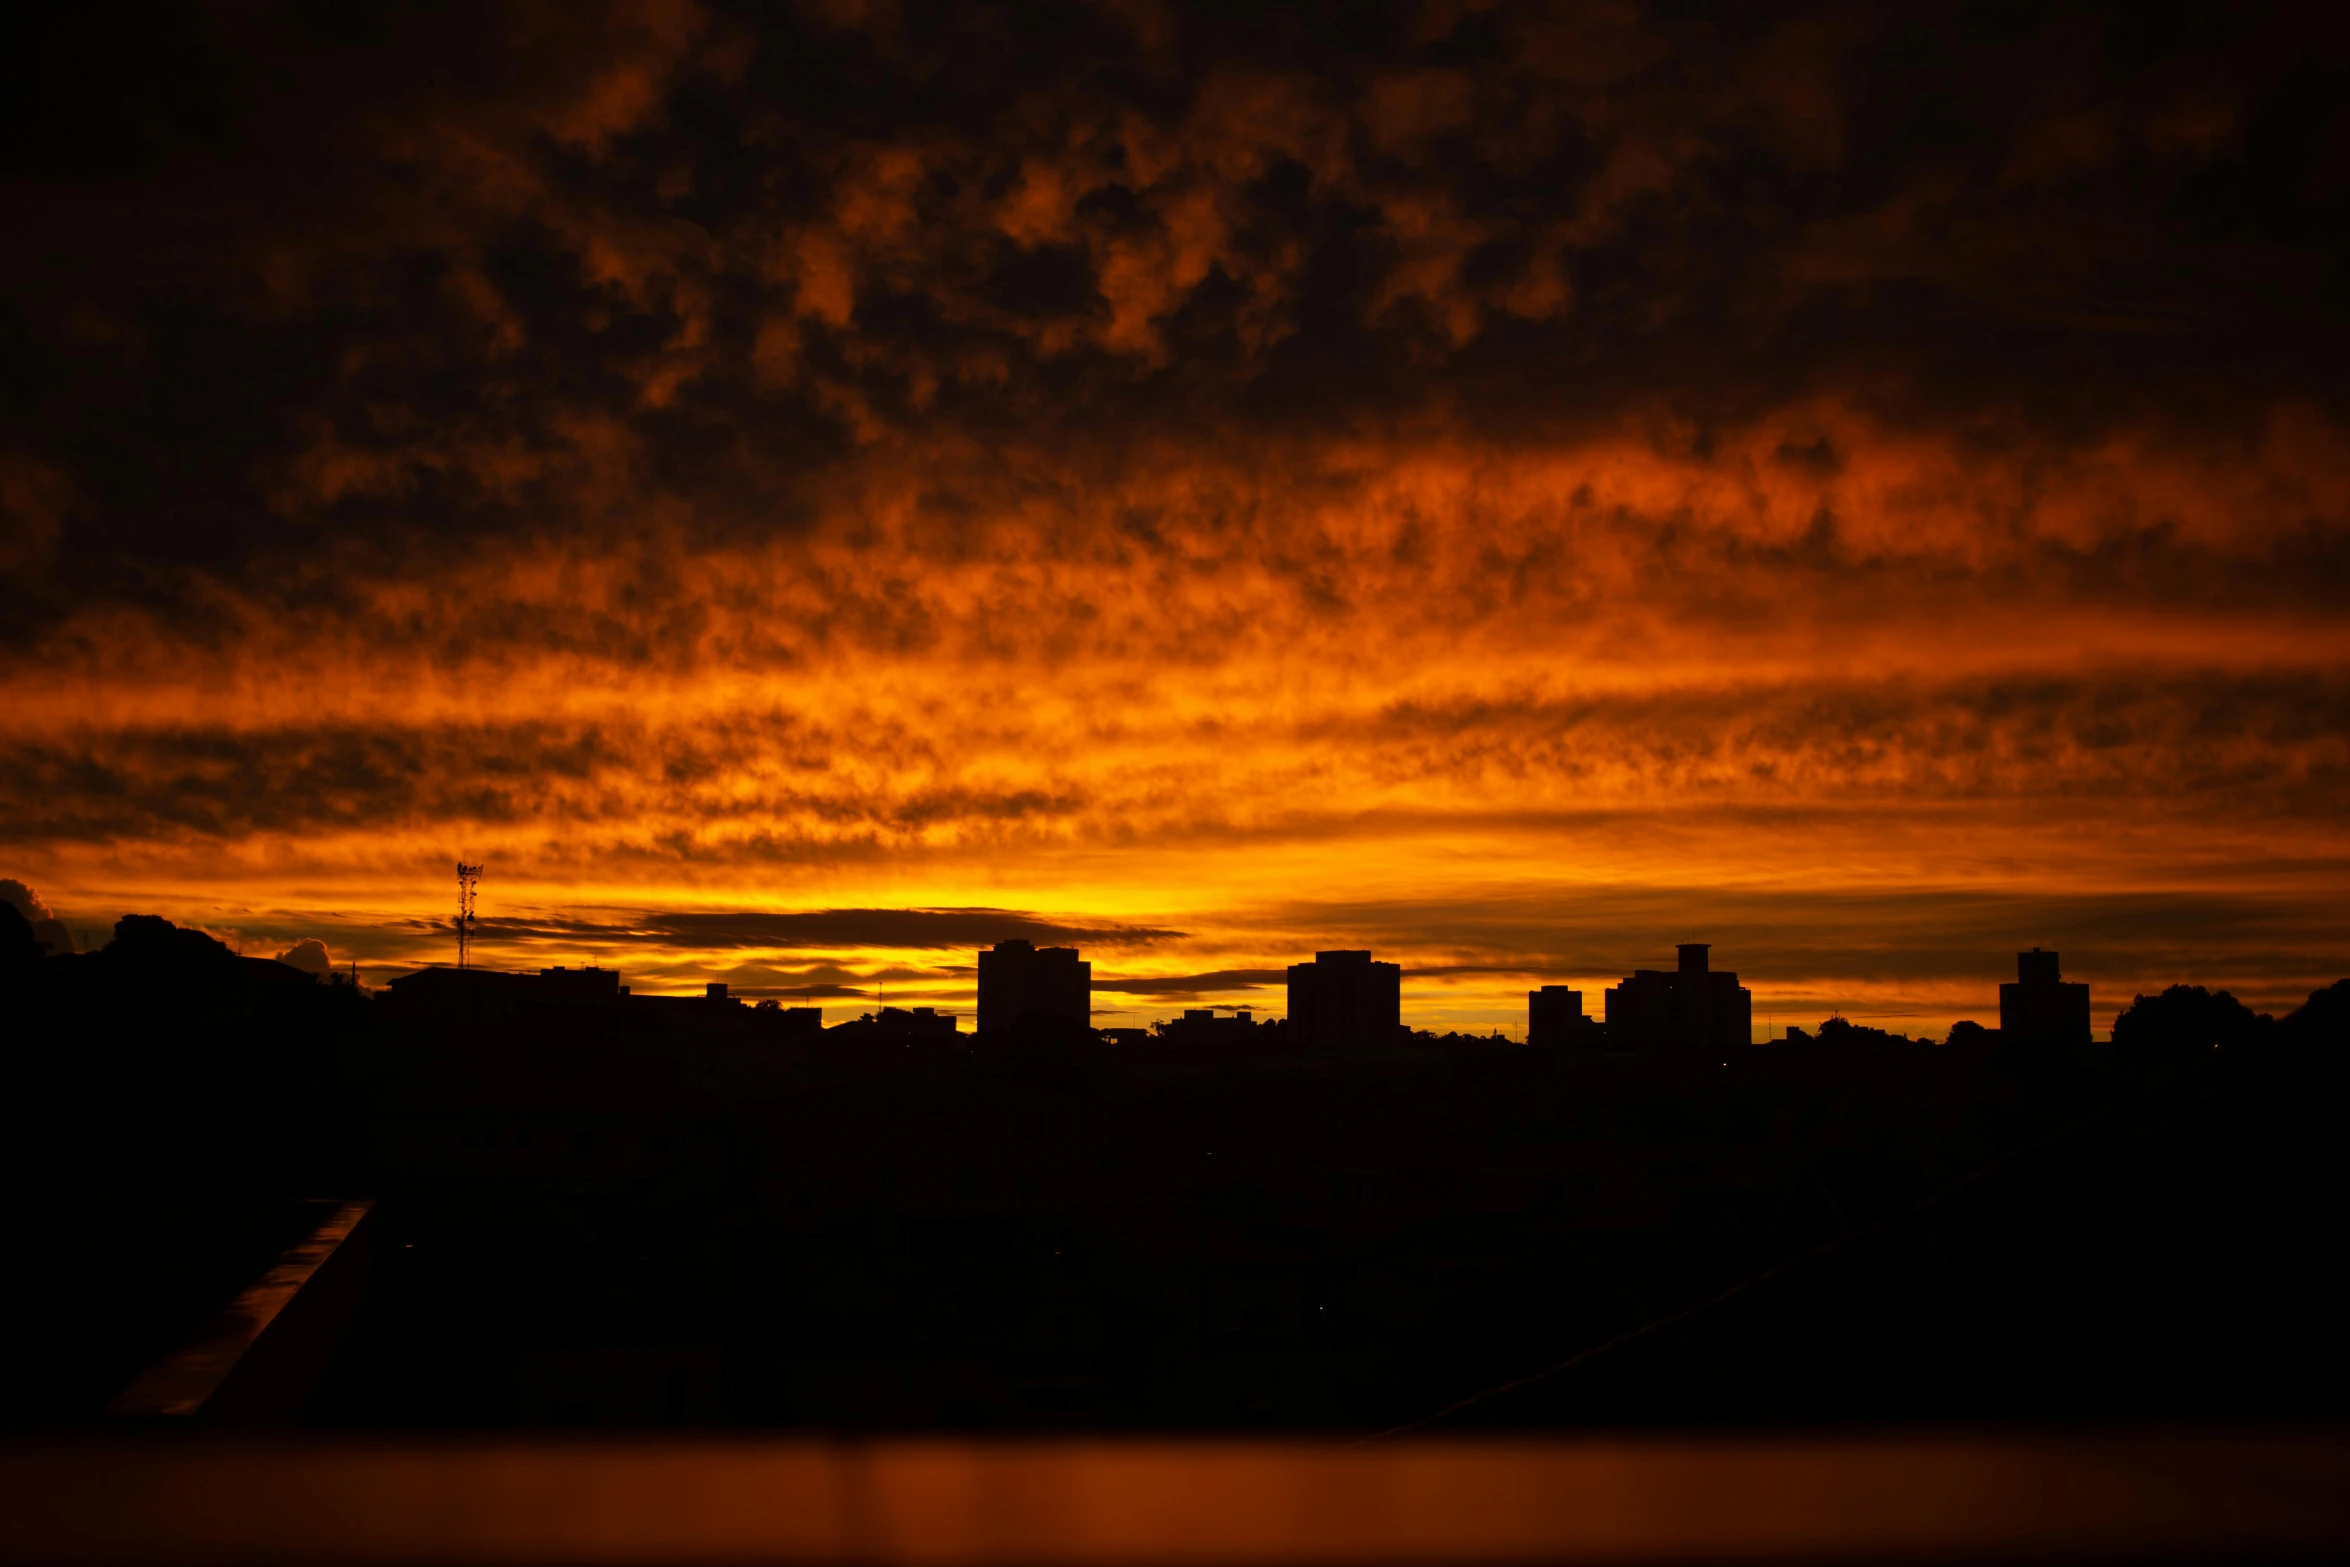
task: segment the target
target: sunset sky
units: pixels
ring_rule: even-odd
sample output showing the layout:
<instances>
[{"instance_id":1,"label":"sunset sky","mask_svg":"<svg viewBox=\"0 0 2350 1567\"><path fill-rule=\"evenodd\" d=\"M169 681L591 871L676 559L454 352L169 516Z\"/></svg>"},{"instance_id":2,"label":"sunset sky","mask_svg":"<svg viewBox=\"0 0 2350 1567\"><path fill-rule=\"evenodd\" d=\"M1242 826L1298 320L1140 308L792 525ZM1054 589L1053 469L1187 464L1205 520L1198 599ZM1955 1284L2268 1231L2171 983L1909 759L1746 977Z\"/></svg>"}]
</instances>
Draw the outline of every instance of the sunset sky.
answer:
<instances>
[{"instance_id":1,"label":"sunset sky","mask_svg":"<svg viewBox=\"0 0 2350 1567\"><path fill-rule=\"evenodd\" d=\"M1 47L0 868L96 942L123 912L158 912L268 955L313 936L372 983L453 954L454 861L481 860L486 964L607 963L638 988L813 997L844 1019L872 998L971 1009L974 949L1007 934L1078 943L1094 964L1101 1021L1133 1024L1206 1003L1282 1010L1281 967L1325 947L1367 947L1404 965L1407 1022L1519 1029L1531 985L1606 982L1701 939L1754 990L1757 1028L1845 1014L1919 1034L1994 1014L2018 947L2057 946L2106 1025L2134 991L2191 979L2278 1011L2350 969L2350 16L2330 7L1661 6L934 6L818 0L802 6L160 7L130 20L59 6Z\"/></svg>"}]
</instances>

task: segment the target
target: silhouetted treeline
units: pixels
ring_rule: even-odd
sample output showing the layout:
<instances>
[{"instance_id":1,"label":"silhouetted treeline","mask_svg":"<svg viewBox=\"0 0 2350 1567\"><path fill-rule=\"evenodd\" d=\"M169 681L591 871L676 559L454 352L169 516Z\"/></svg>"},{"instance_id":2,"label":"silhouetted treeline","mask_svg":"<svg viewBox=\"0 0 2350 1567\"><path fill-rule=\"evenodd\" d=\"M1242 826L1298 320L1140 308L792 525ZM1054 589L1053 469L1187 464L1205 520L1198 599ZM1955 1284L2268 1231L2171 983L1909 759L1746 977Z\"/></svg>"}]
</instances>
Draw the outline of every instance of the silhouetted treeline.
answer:
<instances>
[{"instance_id":1,"label":"silhouetted treeline","mask_svg":"<svg viewBox=\"0 0 2350 1567\"><path fill-rule=\"evenodd\" d=\"M2213 994L2201 986L2174 985L2154 997L2140 995L2117 1017L2112 1033L2112 1045L2124 1055L2146 1063L2191 1063L2218 1049L2252 1043L2265 1038L2275 1023L2265 1014L2256 1014L2224 990ZM2311 999L2320 1011L2303 1013L2295 1023L2296 1029L2309 1029L2324 1012L2326 991Z\"/></svg>"}]
</instances>

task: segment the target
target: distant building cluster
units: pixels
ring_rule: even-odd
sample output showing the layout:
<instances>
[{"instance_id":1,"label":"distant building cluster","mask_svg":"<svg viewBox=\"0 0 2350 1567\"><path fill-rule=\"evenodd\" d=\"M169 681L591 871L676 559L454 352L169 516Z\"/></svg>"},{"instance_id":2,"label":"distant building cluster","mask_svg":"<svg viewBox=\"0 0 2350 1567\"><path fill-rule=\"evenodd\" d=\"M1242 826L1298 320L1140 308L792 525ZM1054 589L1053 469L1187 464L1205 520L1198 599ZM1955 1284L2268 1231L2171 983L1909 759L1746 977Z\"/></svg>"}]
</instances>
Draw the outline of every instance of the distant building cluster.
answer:
<instances>
[{"instance_id":1,"label":"distant building cluster","mask_svg":"<svg viewBox=\"0 0 2350 1567\"><path fill-rule=\"evenodd\" d=\"M1605 994L1607 1036L1612 1046L1694 1064L1723 1059L1730 1050L1752 1043L1752 996L1732 972L1711 971L1708 943L1680 943L1675 971L1638 970Z\"/></svg>"},{"instance_id":2,"label":"distant building cluster","mask_svg":"<svg viewBox=\"0 0 2350 1567\"><path fill-rule=\"evenodd\" d=\"M1237 1009L1228 1016L1219 1016L1214 1008L1185 1009L1179 1018L1160 1024L1157 1037L1170 1043L1195 1046L1230 1046L1251 1044L1260 1030L1252 1009ZM1138 1029L1119 1031L1147 1041L1151 1031Z\"/></svg>"},{"instance_id":3,"label":"distant building cluster","mask_svg":"<svg viewBox=\"0 0 2350 1567\"><path fill-rule=\"evenodd\" d=\"M725 982L710 982L699 997L634 995L616 971L587 964L578 968L548 967L534 975L473 968L435 967L390 980L384 996L394 1010L469 1016L491 1016L519 1011L560 1013L569 1010L618 1011L657 1026L670 1024L753 1029L779 1036L815 1033L823 1028L821 1008L787 1007L771 997L750 1005L731 995Z\"/></svg>"},{"instance_id":4,"label":"distant building cluster","mask_svg":"<svg viewBox=\"0 0 2350 1567\"><path fill-rule=\"evenodd\" d=\"M1680 944L1675 970L1638 970L1604 993L1604 1022L1585 1016L1583 993L1565 986L1547 985L1528 994L1528 1045L1552 1049L1610 1049L1692 1064L1723 1060L1730 1050L1752 1043L1752 993L1739 984L1736 973L1711 969L1709 943Z\"/></svg>"},{"instance_id":5,"label":"distant building cluster","mask_svg":"<svg viewBox=\"0 0 2350 1567\"><path fill-rule=\"evenodd\" d=\"M1415 1036L1402 1020L1402 968L1359 949L1328 950L1286 968L1287 1018L1261 1021L1251 1009L1190 1008L1149 1028L1093 1026L1092 966L1074 947L1041 947L1015 937L977 953L977 1032L984 1037L1054 1029L1083 1033L1117 1045L1163 1044L1198 1049L1275 1049L1304 1056L1373 1058L1393 1055ZM1719 1064L1753 1041L1753 995L1734 972L1713 968L1709 943L1681 943L1672 969L1638 969L1605 991L1601 1017L1587 1014L1583 990L1548 984L1528 992L1526 1045L1539 1051L1614 1052L1677 1065ZM750 1030L769 1038L810 1037L825 1030L822 1009L765 999L749 1006L716 981L697 997L633 996L616 971L589 966L544 968L535 975L436 966L392 981L386 996L394 1007L475 1016L519 1009L614 1008L675 1024ZM2039 1045L2085 1042L2090 1038L2090 987L2062 979L2058 953L2036 947L2018 955L2018 980L2000 985L2000 1026L1959 1025L1968 1042ZM950 1043L959 1036L957 1018L933 1007L883 1007L837 1027L879 1041L913 1046ZM1836 1039L1881 1034L1836 1020L1830 1030ZM1812 1043L1814 1035L1790 1028L1786 1043Z\"/></svg>"}]
</instances>

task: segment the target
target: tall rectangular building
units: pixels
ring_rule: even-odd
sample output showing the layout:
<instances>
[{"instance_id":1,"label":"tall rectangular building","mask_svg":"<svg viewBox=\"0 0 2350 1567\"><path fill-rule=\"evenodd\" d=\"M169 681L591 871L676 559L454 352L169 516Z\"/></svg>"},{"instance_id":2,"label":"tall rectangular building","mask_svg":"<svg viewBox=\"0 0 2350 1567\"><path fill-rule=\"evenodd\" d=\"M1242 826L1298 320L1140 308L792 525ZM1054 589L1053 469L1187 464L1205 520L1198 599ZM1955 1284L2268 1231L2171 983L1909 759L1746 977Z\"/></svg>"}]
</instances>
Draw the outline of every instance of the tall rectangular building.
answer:
<instances>
[{"instance_id":1,"label":"tall rectangular building","mask_svg":"<svg viewBox=\"0 0 2350 1567\"><path fill-rule=\"evenodd\" d=\"M1291 965L1288 970L1288 1016L1294 1046L1310 1054L1388 1053L1398 1048L1401 1038L1399 965L1374 961L1368 951L1320 951L1313 962Z\"/></svg>"},{"instance_id":2,"label":"tall rectangular building","mask_svg":"<svg viewBox=\"0 0 2350 1567\"><path fill-rule=\"evenodd\" d=\"M2036 948L2018 954L2019 981L2000 986L2001 1031L2003 1043L2086 1043L2090 1040L2091 1010L2089 987L2084 983L2066 983L2061 980L2058 952Z\"/></svg>"},{"instance_id":3,"label":"tall rectangular building","mask_svg":"<svg viewBox=\"0 0 2350 1567\"><path fill-rule=\"evenodd\" d=\"M1031 1013L1089 1025L1091 1012L1091 967L1074 948L1037 948L1025 939L1012 939L978 953L978 986L977 1029L982 1032L1009 1028Z\"/></svg>"},{"instance_id":4,"label":"tall rectangular building","mask_svg":"<svg viewBox=\"0 0 2350 1567\"><path fill-rule=\"evenodd\" d=\"M1527 1044L1532 1047L1552 1048L1596 1042L1583 1009L1583 993L1565 986L1547 985L1529 993Z\"/></svg>"},{"instance_id":5,"label":"tall rectangular building","mask_svg":"<svg viewBox=\"0 0 2350 1567\"><path fill-rule=\"evenodd\" d=\"M1730 1059L1730 1051L1751 1044L1752 992L1738 984L1736 973L1710 971L1709 944L1680 944L1676 971L1638 971L1605 993L1608 1046L1692 1064L1719 1063Z\"/></svg>"}]
</instances>

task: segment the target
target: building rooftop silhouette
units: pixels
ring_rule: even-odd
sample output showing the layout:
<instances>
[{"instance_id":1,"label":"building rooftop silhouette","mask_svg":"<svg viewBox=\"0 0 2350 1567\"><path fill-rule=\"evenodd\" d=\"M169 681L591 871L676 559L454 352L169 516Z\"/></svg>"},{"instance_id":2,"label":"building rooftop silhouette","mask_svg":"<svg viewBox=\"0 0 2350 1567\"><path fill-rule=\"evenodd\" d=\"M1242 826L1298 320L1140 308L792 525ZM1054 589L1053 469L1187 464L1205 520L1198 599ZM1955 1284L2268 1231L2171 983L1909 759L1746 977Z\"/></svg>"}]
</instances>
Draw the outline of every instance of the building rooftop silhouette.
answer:
<instances>
[{"instance_id":1,"label":"building rooftop silhouette","mask_svg":"<svg viewBox=\"0 0 2350 1567\"><path fill-rule=\"evenodd\" d=\"M1683 943L1678 946L1678 965L1675 971L1639 970L1606 992L1605 1011L1609 1047L1691 1064L1718 1063L1752 1042L1752 994L1738 983L1736 973L1710 970L1709 943Z\"/></svg>"},{"instance_id":2,"label":"building rooftop silhouette","mask_svg":"<svg viewBox=\"0 0 2350 1567\"><path fill-rule=\"evenodd\" d=\"M2086 1044L2091 1036L2091 1004L2088 984L2062 981L2057 951L2034 948L2017 955L2019 980L2000 985L2001 1033L2006 1044Z\"/></svg>"},{"instance_id":3,"label":"building rooftop silhouette","mask_svg":"<svg viewBox=\"0 0 2350 1567\"><path fill-rule=\"evenodd\" d=\"M1374 961L1369 950L1319 951L1312 962L1293 965L1287 971L1288 1018L1294 1047L1311 1054L1364 1054L1393 1052L1404 1036L1400 1014L1400 965Z\"/></svg>"},{"instance_id":4,"label":"building rooftop silhouette","mask_svg":"<svg viewBox=\"0 0 2350 1567\"><path fill-rule=\"evenodd\" d=\"M1170 1043L1200 1046L1235 1045L1249 1043L1257 1037L1259 1029L1251 1009L1238 1009L1229 1016L1219 1017L1214 1008L1193 1008L1184 1010L1180 1018L1157 1024L1158 1037Z\"/></svg>"},{"instance_id":5,"label":"building rooftop silhouette","mask_svg":"<svg viewBox=\"0 0 2350 1567\"><path fill-rule=\"evenodd\" d=\"M1539 1048L1554 1048L1578 1044L1596 1045L1601 1037L1599 1031L1583 1011L1583 992L1563 985L1546 985L1528 994L1528 1046Z\"/></svg>"},{"instance_id":6,"label":"building rooftop silhouette","mask_svg":"<svg viewBox=\"0 0 2350 1567\"><path fill-rule=\"evenodd\" d=\"M978 954L977 1028L983 1033L1009 1029L1029 1015L1059 1018L1080 1024L1089 1023L1091 1013L1091 963L1082 960L1078 949L1062 947L1038 948L1025 939L1008 939Z\"/></svg>"},{"instance_id":7,"label":"building rooftop silhouette","mask_svg":"<svg viewBox=\"0 0 2350 1567\"><path fill-rule=\"evenodd\" d=\"M537 974L437 965L388 980L382 996L391 1014L463 1019L551 1017L585 1025L600 1017L622 1027L642 1024L755 1028L764 1034L816 1032L823 1026L819 1007L783 1007L772 999L747 1007L723 981L708 982L700 995L640 995L621 982L619 972L593 965L543 968Z\"/></svg>"}]
</instances>

